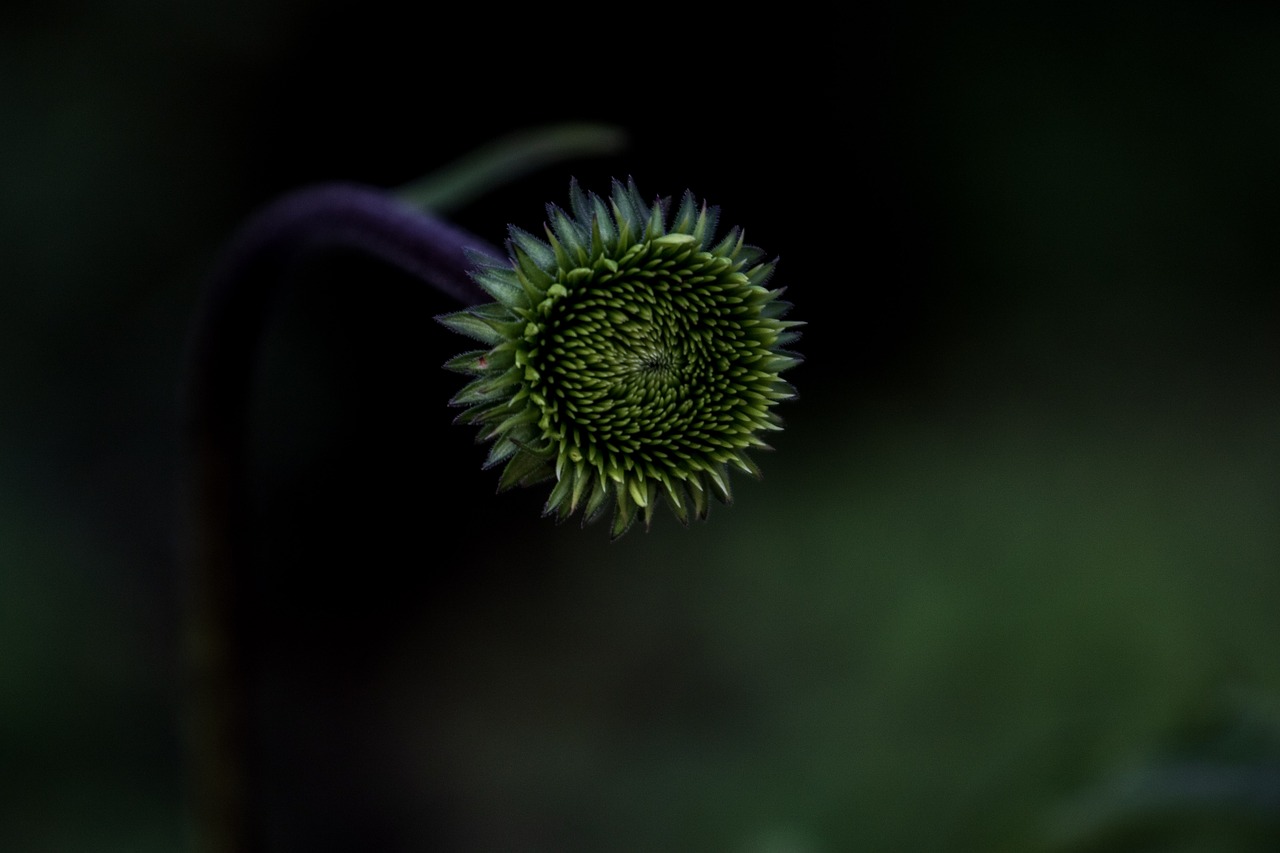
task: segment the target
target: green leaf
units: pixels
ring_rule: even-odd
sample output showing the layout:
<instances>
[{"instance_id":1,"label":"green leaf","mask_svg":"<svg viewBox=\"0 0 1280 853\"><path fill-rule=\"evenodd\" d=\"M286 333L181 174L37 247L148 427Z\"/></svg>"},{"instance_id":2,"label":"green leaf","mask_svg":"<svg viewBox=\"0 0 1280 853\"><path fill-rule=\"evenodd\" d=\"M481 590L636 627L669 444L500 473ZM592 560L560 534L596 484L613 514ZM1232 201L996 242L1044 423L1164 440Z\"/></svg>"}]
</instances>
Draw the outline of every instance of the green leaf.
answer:
<instances>
[{"instance_id":1,"label":"green leaf","mask_svg":"<svg viewBox=\"0 0 1280 853\"><path fill-rule=\"evenodd\" d=\"M599 519L607 507L610 493L604 480L594 473L592 478L592 489L587 501L584 511L583 524L591 523Z\"/></svg>"},{"instance_id":2,"label":"green leaf","mask_svg":"<svg viewBox=\"0 0 1280 853\"><path fill-rule=\"evenodd\" d=\"M706 520L709 513L708 489L705 484L705 478L699 476L689 480L689 493L692 503L692 511L693 517L700 521Z\"/></svg>"},{"instance_id":3,"label":"green leaf","mask_svg":"<svg viewBox=\"0 0 1280 853\"><path fill-rule=\"evenodd\" d=\"M503 339L499 333L490 323L478 316L470 310L464 310L454 313L438 316L437 321L451 330L489 345L495 345Z\"/></svg>"},{"instance_id":4,"label":"green leaf","mask_svg":"<svg viewBox=\"0 0 1280 853\"><path fill-rule=\"evenodd\" d=\"M566 510L570 505L567 500L572 491L572 474L560 479L553 488L543 510L543 516L548 515L558 511L562 520L567 514Z\"/></svg>"},{"instance_id":5,"label":"green leaf","mask_svg":"<svg viewBox=\"0 0 1280 853\"><path fill-rule=\"evenodd\" d=\"M507 268L502 269L492 268L477 270L472 277L483 290L500 303L509 307L514 307L522 303L524 294L513 268Z\"/></svg>"},{"instance_id":6,"label":"green leaf","mask_svg":"<svg viewBox=\"0 0 1280 853\"><path fill-rule=\"evenodd\" d=\"M664 495L666 503L682 526L688 526L692 502L684 485L679 481L667 477L664 481L665 490Z\"/></svg>"},{"instance_id":7,"label":"green leaf","mask_svg":"<svg viewBox=\"0 0 1280 853\"><path fill-rule=\"evenodd\" d=\"M550 246L530 233L515 226L509 226L509 232L510 238L513 244L512 251L514 255L517 248L525 254L534 265L544 270L553 269L555 264L555 256Z\"/></svg>"},{"instance_id":8,"label":"green leaf","mask_svg":"<svg viewBox=\"0 0 1280 853\"><path fill-rule=\"evenodd\" d=\"M528 485L544 480L553 474L552 465L552 457L536 455L525 450L520 450L508 462L501 476L498 488L499 492L505 491L517 485Z\"/></svg>"},{"instance_id":9,"label":"green leaf","mask_svg":"<svg viewBox=\"0 0 1280 853\"><path fill-rule=\"evenodd\" d=\"M711 490L720 501L727 505L731 505L733 500L729 479L728 471L724 463L714 465L707 473Z\"/></svg>"},{"instance_id":10,"label":"green leaf","mask_svg":"<svg viewBox=\"0 0 1280 853\"><path fill-rule=\"evenodd\" d=\"M454 372L476 375L483 375L489 369L488 351L482 350L477 350L464 353L451 359L445 363L444 368Z\"/></svg>"},{"instance_id":11,"label":"green leaf","mask_svg":"<svg viewBox=\"0 0 1280 853\"><path fill-rule=\"evenodd\" d=\"M610 535L611 541L616 540L628 531L634 522L636 514L636 505L632 502L625 486L619 482L617 489L615 510Z\"/></svg>"}]
</instances>

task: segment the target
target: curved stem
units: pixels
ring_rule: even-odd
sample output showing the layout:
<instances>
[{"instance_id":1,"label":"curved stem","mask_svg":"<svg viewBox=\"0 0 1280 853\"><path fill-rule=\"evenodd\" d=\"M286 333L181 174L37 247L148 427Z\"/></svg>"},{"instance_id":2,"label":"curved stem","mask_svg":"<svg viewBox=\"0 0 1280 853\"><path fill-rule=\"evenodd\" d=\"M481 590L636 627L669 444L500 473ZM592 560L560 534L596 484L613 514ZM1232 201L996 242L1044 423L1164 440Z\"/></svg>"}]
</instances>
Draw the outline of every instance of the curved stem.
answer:
<instances>
[{"instance_id":1,"label":"curved stem","mask_svg":"<svg viewBox=\"0 0 1280 853\"><path fill-rule=\"evenodd\" d=\"M190 730L198 849L212 853L248 853L261 848L261 829L252 782L253 751L249 739L249 701L257 666L247 636L250 615L244 597L250 540L246 503L246 420L251 397L252 369L273 300L301 256L335 248L356 249L405 271L467 306L487 299L469 277L468 249L497 256L492 246L381 191L353 185L326 185L292 194L262 211L238 233L207 285L191 339L189 385L185 390L186 424L193 506L189 532L191 598L187 637L191 684Z\"/></svg>"},{"instance_id":2,"label":"curved stem","mask_svg":"<svg viewBox=\"0 0 1280 853\"><path fill-rule=\"evenodd\" d=\"M612 125L583 122L557 124L520 131L497 140L428 176L395 190L396 196L407 202L426 209L445 211L548 164L573 158L615 154L626 148L627 136L622 129Z\"/></svg>"}]
</instances>

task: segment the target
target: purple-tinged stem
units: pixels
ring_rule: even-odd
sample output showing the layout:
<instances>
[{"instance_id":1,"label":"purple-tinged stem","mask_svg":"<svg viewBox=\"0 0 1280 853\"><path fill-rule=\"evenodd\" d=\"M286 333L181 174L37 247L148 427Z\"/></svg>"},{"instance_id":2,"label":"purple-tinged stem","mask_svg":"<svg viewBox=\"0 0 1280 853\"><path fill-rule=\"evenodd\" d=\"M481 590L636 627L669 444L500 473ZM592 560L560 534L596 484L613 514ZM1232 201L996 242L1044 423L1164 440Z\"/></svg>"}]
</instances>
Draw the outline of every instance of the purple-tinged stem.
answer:
<instances>
[{"instance_id":1,"label":"purple-tinged stem","mask_svg":"<svg viewBox=\"0 0 1280 853\"><path fill-rule=\"evenodd\" d=\"M334 249L358 250L408 273L467 306L487 300L470 278L466 249L499 256L490 244L400 201L381 190L354 185L325 185L292 193L256 215L237 233L207 285L192 334L185 403L191 497L188 646L191 707L190 728L197 849L203 853L255 853L263 848L263 829L254 782L249 703L256 664L248 636L250 611L245 600L250 544L247 492L246 430L256 360L271 307L298 260L307 255Z\"/></svg>"}]
</instances>

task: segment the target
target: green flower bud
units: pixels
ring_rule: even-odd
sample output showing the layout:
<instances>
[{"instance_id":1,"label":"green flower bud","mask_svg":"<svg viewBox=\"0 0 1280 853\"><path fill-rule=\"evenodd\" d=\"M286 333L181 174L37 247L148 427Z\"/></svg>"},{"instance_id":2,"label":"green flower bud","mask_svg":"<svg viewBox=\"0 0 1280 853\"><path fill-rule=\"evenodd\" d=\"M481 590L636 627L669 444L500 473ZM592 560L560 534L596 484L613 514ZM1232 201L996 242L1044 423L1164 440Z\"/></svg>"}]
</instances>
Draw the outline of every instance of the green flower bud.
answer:
<instances>
[{"instance_id":1,"label":"green flower bud","mask_svg":"<svg viewBox=\"0 0 1280 853\"><path fill-rule=\"evenodd\" d=\"M458 421L480 426L479 441L493 441L485 468L505 463L498 490L555 480L545 511L564 520L582 508L584 523L597 519L613 504L612 537L619 537L641 513L648 527L658 502L666 502L680 522L707 517L710 494L730 503L729 468L760 476L749 449L768 448L760 435L782 427L772 407L794 396L794 388L780 376L801 358L781 348L797 338L799 322L783 320L791 305L766 286L775 267L735 229L716 240L717 212L686 193L670 223L666 199L647 205L633 184L615 182L609 200L571 186L569 212L549 205L545 241L513 226L508 241L509 263L478 257L474 280L497 301L438 318L449 328L480 341L486 348L457 356L446 367L475 377L451 402L465 408Z\"/></svg>"}]
</instances>

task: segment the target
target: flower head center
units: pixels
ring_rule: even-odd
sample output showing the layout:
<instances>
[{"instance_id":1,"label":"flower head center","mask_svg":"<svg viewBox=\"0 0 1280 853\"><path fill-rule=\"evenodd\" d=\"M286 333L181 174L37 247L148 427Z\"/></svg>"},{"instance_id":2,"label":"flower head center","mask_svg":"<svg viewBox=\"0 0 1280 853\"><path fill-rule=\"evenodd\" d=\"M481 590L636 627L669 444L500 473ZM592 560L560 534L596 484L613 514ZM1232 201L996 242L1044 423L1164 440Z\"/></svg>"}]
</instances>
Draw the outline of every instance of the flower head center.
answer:
<instances>
[{"instance_id":1,"label":"flower head center","mask_svg":"<svg viewBox=\"0 0 1280 853\"><path fill-rule=\"evenodd\" d=\"M743 444L735 413L749 404L737 391L747 367L756 356L756 343L735 334L736 320L747 308L723 298L722 289L742 287L746 280L725 261L682 244L659 245L640 242L612 268L559 270L560 290L540 304L524 343L532 389L543 403L539 424L543 437L553 442L595 446L602 461L633 455L661 469L688 455L712 453Z\"/></svg>"},{"instance_id":2,"label":"flower head center","mask_svg":"<svg viewBox=\"0 0 1280 853\"><path fill-rule=\"evenodd\" d=\"M672 376L678 360L671 352L664 349L659 346L645 351L638 352L635 359L636 363L636 370L647 378L663 382Z\"/></svg>"}]
</instances>

